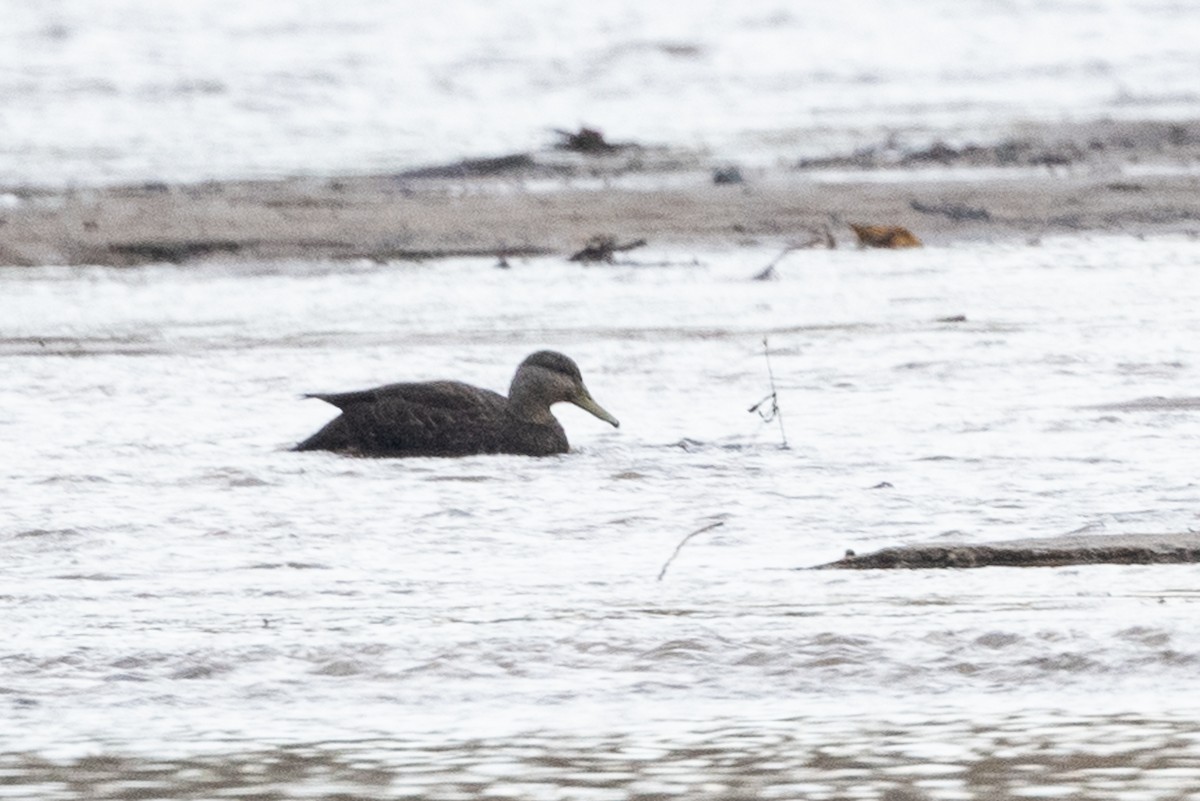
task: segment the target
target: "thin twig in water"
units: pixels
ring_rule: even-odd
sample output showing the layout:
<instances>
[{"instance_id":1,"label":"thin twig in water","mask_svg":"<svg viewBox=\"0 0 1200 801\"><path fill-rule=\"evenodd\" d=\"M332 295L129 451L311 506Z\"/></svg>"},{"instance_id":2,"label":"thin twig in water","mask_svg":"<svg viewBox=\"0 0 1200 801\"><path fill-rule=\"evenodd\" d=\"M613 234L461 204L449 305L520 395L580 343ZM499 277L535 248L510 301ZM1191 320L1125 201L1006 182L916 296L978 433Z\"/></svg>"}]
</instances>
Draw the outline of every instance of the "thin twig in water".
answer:
<instances>
[{"instance_id":1,"label":"thin twig in water","mask_svg":"<svg viewBox=\"0 0 1200 801\"><path fill-rule=\"evenodd\" d=\"M776 265L786 256L797 249L799 246L792 245L788 245L758 273L753 276L753 280L762 281L771 280L777 277L775 269Z\"/></svg>"},{"instance_id":2,"label":"thin twig in water","mask_svg":"<svg viewBox=\"0 0 1200 801\"><path fill-rule=\"evenodd\" d=\"M690 533L679 543L672 554L664 564L658 575L657 580L661 582L665 575L669 566L678 555L686 543L697 535L725 525L723 521L717 521Z\"/></svg>"},{"instance_id":3,"label":"thin twig in water","mask_svg":"<svg viewBox=\"0 0 1200 801\"><path fill-rule=\"evenodd\" d=\"M769 422L773 419L777 420L780 429L783 449L788 449L788 445L782 417L781 409L778 403L778 397L769 355L768 339L764 337L763 341L764 355L766 362L771 390L770 394L748 409L750 413L757 413L765 422ZM769 401L771 406L764 411L762 407Z\"/></svg>"},{"instance_id":4,"label":"thin twig in water","mask_svg":"<svg viewBox=\"0 0 1200 801\"><path fill-rule=\"evenodd\" d=\"M778 276L774 268L788 255L798 250L818 248L836 249L836 243L828 225L823 225L818 229L814 229L811 237L807 241L790 243L758 273L753 276L753 280L773 280Z\"/></svg>"}]
</instances>

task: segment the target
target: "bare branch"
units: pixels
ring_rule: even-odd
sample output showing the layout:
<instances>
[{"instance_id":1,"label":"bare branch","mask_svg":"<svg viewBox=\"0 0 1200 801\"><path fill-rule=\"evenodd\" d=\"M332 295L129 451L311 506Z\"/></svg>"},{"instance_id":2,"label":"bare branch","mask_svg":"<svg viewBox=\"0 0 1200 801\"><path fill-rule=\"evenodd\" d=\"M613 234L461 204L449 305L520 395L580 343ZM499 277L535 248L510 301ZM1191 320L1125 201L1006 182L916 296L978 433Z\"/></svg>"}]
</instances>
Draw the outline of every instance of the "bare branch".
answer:
<instances>
[{"instance_id":1,"label":"bare branch","mask_svg":"<svg viewBox=\"0 0 1200 801\"><path fill-rule=\"evenodd\" d=\"M722 526L724 525L724 521L717 521L690 533L679 543L672 554L664 564L656 580L662 582L669 566L674 560L688 541L700 534Z\"/></svg>"},{"instance_id":2,"label":"bare branch","mask_svg":"<svg viewBox=\"0 0 1200 801\"><path fill-rule=\"evenodd\" d=\"M764 422L769 422L773 419L777 421L780 429L783 450L789 448L782 418L782 412L778 402L778 396L769 355L768 340L765 336L763 340L764 356L766 360L771 393L747 410L751 413L758 413ZM770 401L769 407L762 408Z\"/></svg>"}]
</instances>

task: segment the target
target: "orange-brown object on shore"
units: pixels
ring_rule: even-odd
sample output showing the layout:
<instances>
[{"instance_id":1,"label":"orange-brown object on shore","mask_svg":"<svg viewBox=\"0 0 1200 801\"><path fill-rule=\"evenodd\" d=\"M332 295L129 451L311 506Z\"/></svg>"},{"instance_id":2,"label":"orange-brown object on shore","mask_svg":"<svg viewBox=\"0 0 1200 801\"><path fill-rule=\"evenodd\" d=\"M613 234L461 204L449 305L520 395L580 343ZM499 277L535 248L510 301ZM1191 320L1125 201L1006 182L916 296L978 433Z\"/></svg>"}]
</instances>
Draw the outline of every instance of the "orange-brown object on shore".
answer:
<instances>
[{"instance_id":1,"label":"orange-brown object on shore","mask_svg":"<svg viewBox=\"0 0 1200 801\"><path fill-rule=\"evenodd\" d=\"M898 226L861 225L850 223L851 227L857 235L860 246L866 248L899 248L922 247L922 241L906 228Z\"/></svg>"}]
</instances>

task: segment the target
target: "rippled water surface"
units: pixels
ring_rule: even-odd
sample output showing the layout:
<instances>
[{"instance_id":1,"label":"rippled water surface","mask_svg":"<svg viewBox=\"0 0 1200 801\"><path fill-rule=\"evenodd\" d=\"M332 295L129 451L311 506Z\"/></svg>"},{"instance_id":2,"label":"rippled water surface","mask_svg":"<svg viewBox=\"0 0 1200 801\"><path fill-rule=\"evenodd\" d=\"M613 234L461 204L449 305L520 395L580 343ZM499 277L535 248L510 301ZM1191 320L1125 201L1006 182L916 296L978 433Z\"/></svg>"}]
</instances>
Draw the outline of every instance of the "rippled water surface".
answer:
<instances>
[{"instance_id":1,"label":"rippled water surface","mask_svg":"<svg viewBox=\"0 0 1200 801\"><path fill-rule=\"evenodd\" d=\"M1182 798L1200 776L1198 567L1178 566L843 573L794 570L877 547L936 539L980 541L1083 530L1111 533L1181 531L1198 526L1200 417L1186 408L1124 411L1094 407L1142 398L1200 396L1200 242L1112 237L899 252L801 251L782 260L778 282L749 281L776 254L757 250L647 253L679 266L591 268L539 259L498 271L488 260L354 266L306 264L0 270L0 538L4 552L0 669L0 785L41 798L205 797L254 785L269 797L300 781L351 797L641 798L670 797L874 798L901 787L945 799L1091 792L1074 797ZM569 406L558 409L575 449L564 457L364 460L285 450L331 417L334 410L299 393L448 376L503 390L520 358L546 346L574 356L596 398L623 421L618 431ZM767 337L785 430L746 411L770 391L762 338ZM722 522L686 543L660 583L655 577L686 534Z\"/></svg>"},{"instance_id":2,"label":"rippled water surface","mask_svg":"<svg viewBox=\"0 0 1200 801\"><path fill-rule=\"evenodd\" d=\"M936 139L991 142L1021 122L1119 118L1188 120L1200 115L1200 8L1195 3L1148 0L933 0L899 5L889 0L857 0L851 9L832 3L743 0L736 3L618 0L592 4L559 0L442 0L436 4L364 0L283 4L234 0L0 0L0 184L63 185L392 169L483 154L527 151L553 140L551 129L591 124L615 138L709 150L722 158L770 164L890 142L923 146Z\"/></svg>"}]
</instances>

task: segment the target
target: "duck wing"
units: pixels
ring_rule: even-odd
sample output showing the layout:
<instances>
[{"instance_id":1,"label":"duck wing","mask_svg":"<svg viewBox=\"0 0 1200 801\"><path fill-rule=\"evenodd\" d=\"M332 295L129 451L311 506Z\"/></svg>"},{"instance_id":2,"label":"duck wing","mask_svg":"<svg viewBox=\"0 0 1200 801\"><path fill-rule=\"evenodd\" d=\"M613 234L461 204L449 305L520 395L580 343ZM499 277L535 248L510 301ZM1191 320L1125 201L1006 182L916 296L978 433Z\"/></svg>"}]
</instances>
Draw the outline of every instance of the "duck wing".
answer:
<instances>
[{"instance_id":1,"label":"duck wing","mask_svg":"<svg viewBox=\"0 0 1200 801\"><path fill-rule=\"evenodd\" d=\"M354 406L385 401L397 401L435 408L466 410L483 403L489 407L499 401L502 406L507 400L497 393L455 381L433 381L412 383L396 383L364 390L341 393L306 393L302 397L322 400L344 411Z\"/></svg>"},{"instance_id":2,"label":"duck wing","mask_svg":"<svg viewBox=\"0 0 1200 801\"><path fill-rule=\"evenodd\" d=\"M459 455L494 452L502 446L502 430L507 399L497 393L455 381L393 384L356 392L309 395L338 407L343 413L307 440L296 446L296 450L330 450L374 456L432 455Z\"/></svg>"}]
</instances>

